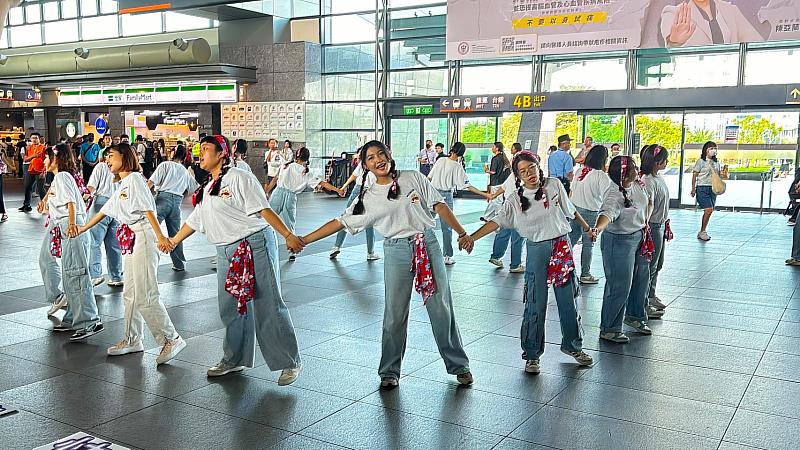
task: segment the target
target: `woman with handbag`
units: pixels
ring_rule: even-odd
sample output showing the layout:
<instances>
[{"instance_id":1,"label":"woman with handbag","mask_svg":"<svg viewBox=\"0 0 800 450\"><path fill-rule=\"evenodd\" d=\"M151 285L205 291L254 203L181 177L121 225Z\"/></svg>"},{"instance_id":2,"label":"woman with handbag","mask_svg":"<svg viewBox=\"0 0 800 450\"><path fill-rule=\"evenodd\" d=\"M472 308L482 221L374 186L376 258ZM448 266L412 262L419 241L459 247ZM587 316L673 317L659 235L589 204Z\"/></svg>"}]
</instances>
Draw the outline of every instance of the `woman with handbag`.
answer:
<instances>
[{"instance_id":1,"label":"woman with handbag","mask_svg":"<svg viewBox=\"0 0 800 450\"><path fill-rule=\"evenodd\" d=\"M725 183L722 181L723 175L722 169L717 159L717 144L712 141L708 141L703 145L700 159L694 164L693 171L691 196L696 197L698 206L703 209L703 214L700 231L696 238L703 241L708 241L711 239L706 230L715 206L717 196L725 192Z\"/></svg>"}]
</instances>

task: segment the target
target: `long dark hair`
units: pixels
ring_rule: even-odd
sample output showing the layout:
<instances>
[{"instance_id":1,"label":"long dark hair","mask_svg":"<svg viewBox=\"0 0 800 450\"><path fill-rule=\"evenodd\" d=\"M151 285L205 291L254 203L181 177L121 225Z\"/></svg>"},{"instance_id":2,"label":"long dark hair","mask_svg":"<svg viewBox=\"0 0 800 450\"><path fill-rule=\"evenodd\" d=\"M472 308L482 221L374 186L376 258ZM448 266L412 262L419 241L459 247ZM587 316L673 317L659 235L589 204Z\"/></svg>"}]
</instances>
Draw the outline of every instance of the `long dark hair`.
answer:
<instances>
[{"instance_id":1,"label":"long dark hair","mask_svg":"<svg viewBox=\"0 0 800 450\"><path fill-rule=\"evenodd\" d=\"M707 157L707 153L709 148L713 147L717 148L718 147L716 143L712 141L708 141L703 145L700 158L705 161L706 161ZM711 158L713 162L718 162L716 154Z\"/></svg>"},{"instance_id":2,"label":"long dark hair","mask_svg":"<svg viewBox=\"0 0 800 450\"><path fill-rule=\"evenodd\" d=\"M652 144L643 148L640 154L641 158L641 173L647 175L655 175L656 167L661 163L667 160L669 152L662 146L657 144Z\"/></svg>"},{"instance_id":3,"label":"long dark hair","mask_svg":"<svg viewBox=\"0 0 800 450\"><path fill-rule=\"evenodd\" d=\"M201 145L206 143L213 144L218 153L222 152L224 154L222 171L219 176L212 186L209 195L218 196L224 175L227 173L231 166L232 156L228 139L221 135L204 136L200 141ZM202 203L205 188L212 179L212 175L210 173L202 185L198 187L193 197L193 202L196 206Z\"/></svg>"},{"instance_id":4,"label":"long dark hair","mask_svg":"<svg viewBox=\"0 0 800 450\"><path fill-rule=\"evenodd\" d=\"M303 174L307 174L309 171L310 151L307 147L303 147L299 149L294 153L294 160L286 164L285 167L287 167L294 163L300 164L304 166ZM297 161L302 161L302 164Z\"/></svg>"},{"instance_id":5,"label":"long dark hair","mask_svg":"<svg viewBox=\"0 0 800 450\"><path fill-rule=\"evenodd\" d=\"M47 147L45 151L46 156L52 161L55 161L59 172L64 172L74 174L77 170L77 166L73 154L70 149L66 144L58 144L53 147Z\"/></svg>"},{"instance_id":6,"label":"long dark hair","mask_svg":"<svg viewBox=\"0 0 800 450\"><path fill-rule=\"evenodd\" d=\"M605 146L601 145L594 145L588 153L585 158L584 165L593 169L598 170L604 170L608 156L608 150Z\"/></svg>"},{"instance_id":7,"label":"long dark hair","mask_svg":"<svg viewBox=\"0 0 800 450\"><path fill-rule=\"evenodd\" d=\"M502 142L498 141L494 143L494 145L499 151L498 155L502 156L502 158L504 162L504 166L505 168L509 168L511 167L511 163L508 158L506 154L505 155L504 145Z\"/></svg>"},{"instance_id":8,"label":"long dark hair","mask_svg":"<svg viewBox=\"0 0 800 450\"><path fill-rule=\"evenodd\" d=\"M450 150L450 154L455 154L458 158L463 157L464 153L465 154L466 149L466 145L459 141L454 143Z\"/></svg>"},{"instance_id":9,"label":"long dark hair","mask_svg":"<svg viewBox=\"0 0 800 450\"><path fill-rule=\"evenodd\" d=\"M544 189L546 182L543 171L541 167L539 158L531 152L521 151L516 154L512 164L512 168L515 178L515 183L523 211L527 211L530 206L530 202L523 194L524 192L522 183L520 182L519 169L518 167L521 162L526 161L535 164L539 170L539 187L535 194L535 200L540 201L545 194Z\"/></svg>"},{"instance_id":10,"label":"long dark hair","mask_svg":"<svg viewBox=\"0 0 800 450\"><path fill-rule=\"evenodd\" d=\"M619 190L623 194L625 208L629 208L633 206L631 200L629 199L627 190L624 186L625 180L630 171L636 171L637 167L635 162L631 156L617 156L610 161L608 174L613 183L618 186Z\"/></svg>"},{"instance_id":11,"label":"long dark hair","mask_svg":"<svg viewBox=\"0 0 800 450\"><path fill-rule=\"evenodd\" d=\"M399 187L397 183L398 173L395 161L391 158L391 154L387 146L383 143L376 140L368 142L358 150L360 162L364 170L361 178L361 187L357 202L353 210L353 215L361 215L366 211L363 202L363 197L365 193L365 185L368 174L369 173L366 166L367 153L368 149L375 147L382 153L388 156L391 162L389 173L393 181L387 196L387 200L394 200L398 198L400 191Z\"/></svg>"}]
</instances>

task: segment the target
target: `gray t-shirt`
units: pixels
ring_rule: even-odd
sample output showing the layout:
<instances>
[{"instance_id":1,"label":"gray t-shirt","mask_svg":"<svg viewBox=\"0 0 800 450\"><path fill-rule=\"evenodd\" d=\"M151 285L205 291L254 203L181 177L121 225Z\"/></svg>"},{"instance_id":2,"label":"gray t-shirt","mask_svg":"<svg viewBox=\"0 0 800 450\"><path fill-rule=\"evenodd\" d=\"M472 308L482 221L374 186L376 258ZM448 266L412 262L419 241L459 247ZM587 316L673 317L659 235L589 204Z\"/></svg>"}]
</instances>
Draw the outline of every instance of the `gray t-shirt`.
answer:
<instances>
[{"instance_id":1,"label":"gray t-shirt","mask_svg":"<svg viewBox=\"0 0 800 450\"><path fill-rule=\"evenodd\" d=\"M696 184L696 186L711 186L711 166L719 175L721 171L720 164L710 159L705 160L699 159L695 164L692 170L693 172L698 173Z\"/></svg>"},{"instance_id":2,"label":"gray t-shirt","mask_svg":"<svg viewBox=\"0 0 800 450\"><path fill-rule=\"evenodd\" d=\"M661 176L644 175L643 180L648 189L653 193L653 211L649 220L650 223L654 223L663 224L669 217L669 191L665 180Z\"/></svg>"},{"instance_id":3,"label":"gray t-shirt","mask_svg":"<svg viewBox=\"0 0 800 450\"><path fill-rule=\"evenodd\" d=\"M631 234L644 229L648 221L649 206L652 199L652 195L649 189L641 186L638 182L634 182L627 190L627 194L632 204L628 209L624 205L624 198L617 185L612 185L607 189L601 209L599 214L605 216L612 222L607 226L607 231L614 234Z\"/></svg>"}]
</instances>

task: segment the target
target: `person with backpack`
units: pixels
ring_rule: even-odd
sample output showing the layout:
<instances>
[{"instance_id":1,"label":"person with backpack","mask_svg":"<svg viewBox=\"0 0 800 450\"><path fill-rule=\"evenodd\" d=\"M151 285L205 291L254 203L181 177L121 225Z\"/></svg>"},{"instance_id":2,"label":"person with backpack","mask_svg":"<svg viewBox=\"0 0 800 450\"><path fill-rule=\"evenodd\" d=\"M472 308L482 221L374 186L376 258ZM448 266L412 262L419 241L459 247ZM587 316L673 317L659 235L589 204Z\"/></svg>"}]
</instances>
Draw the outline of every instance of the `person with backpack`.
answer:
<instances>
[{"instance_id":1,"label":"person with backpack","mask_svg":"<svg viewBox=\"0 0 800 450\"><path fill-rule=\"evenodd\" d=\"M93 170L97 163L102 152L101 146L94 142L95 138L94 133L90 133L85 136L84 142L80 147L80 153L81 169L84 180L88 180L90 177Z\"/></svg>"}]
</instances>

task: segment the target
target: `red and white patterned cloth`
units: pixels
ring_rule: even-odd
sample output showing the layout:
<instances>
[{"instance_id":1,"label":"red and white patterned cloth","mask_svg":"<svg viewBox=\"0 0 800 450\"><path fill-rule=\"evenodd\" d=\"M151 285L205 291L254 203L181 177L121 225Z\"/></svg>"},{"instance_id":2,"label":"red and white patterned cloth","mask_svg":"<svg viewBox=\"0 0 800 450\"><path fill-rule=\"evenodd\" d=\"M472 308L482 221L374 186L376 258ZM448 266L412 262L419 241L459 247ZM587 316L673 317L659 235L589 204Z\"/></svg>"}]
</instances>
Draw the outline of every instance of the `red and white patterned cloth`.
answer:
<instances>
[{"instance_id":1,"label":"red and white patterned cloth","mask_svg":"<svg viewBox=\"0 0 800 450\"><path fill-rule=\"evenodd\" d=\"M245 315L247 312L247 302L253 299L255 295L255 285L253 253L248 240L243 240L239 245L233 254L231 260L225 283L225 291L232 295L237 301L237 310L240 315Z\"/></svg>"},{"instance_id":2,"label":"red and white patterned cloth","mask_svg":"<svg viewBox=\"0 0 800 450\"><path fill-rule=\"evenodd\" d=\"M117 229L115 234L119 242L120 247L122 255L128 254L132 254L135 242L135 235L132 229L126 224L121 224Z\"/></svg>"},{"instance_id":3,"label":"red and white patterned cloth","mask_svg":"<svg viewBox=\"0 0 800 450\"><path fill-rule=\"evenodd\" d=\"M644 235L641 246L640 250L640 254L646 258L648 262L652 262L655 247L651 232L649 225L643 229Z\"/></svg>"},{"instance_id":4,"label":"red and white patterned cloth","mask_svg":"<svg viewBox=\"0 0 800 450\"><path fill-rule=\"evenodd\" d=\"M570 281L572 272L576 269L571 248L569 241L563 236L556 239L554 243L547 271L547 282L554 287L561 287L565 285Z\"/></svg>"},{"instance_id":5,"label":"red and white patterned cloth","mask_svg":"<svg viewBox=\"0 0 800 450\"><path fill-rule=\"evenodd\" d=\"M414 237L414 251L411 271L414 272L414 286L416 291L422 295L425 304L427 304L428 299L436 293L436 283L433 274L431 263L429 256L424 234L420 233Z\"/></svg>"},{"instance_id":6,"label":"red and white patterned cloth","mask_svg":"<svg viewBox=\"0 0 800 450\"><path fill-rule=\"evenodd\" d=\"M60 258L62 251L62 235L61 230L59 226L54 226L50 231L51 238L50 241L50 252L53 257Z\"/></svg>"},{"instance_id":7,"label":"red and white patterned cloth","mask_svg":"<svg viewBox=\"0 0 800 450\"><path fill-rule=\"evenodd\" d=\"M594 169L590 168L592 167L584 166L578 176L578 181L583 181L588 174Z\"/></svg>"},{"instance_id":8,"label":"red and white patterned cloth","mask_svg":"<svg viewBox=\"0 0 800 450\"><path fill-rule=\"evenodd\" d=\"M670 220L666 220L665 224L664 233L664 238L666 241L670 241L674 239L674 237L670 224Z\"/></svg>"}]
</instances>

